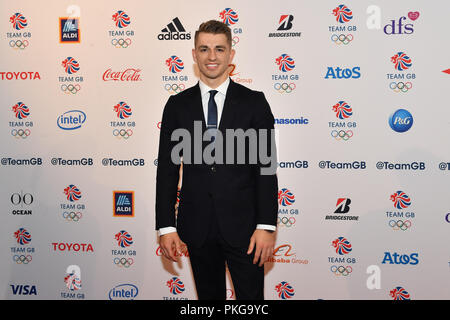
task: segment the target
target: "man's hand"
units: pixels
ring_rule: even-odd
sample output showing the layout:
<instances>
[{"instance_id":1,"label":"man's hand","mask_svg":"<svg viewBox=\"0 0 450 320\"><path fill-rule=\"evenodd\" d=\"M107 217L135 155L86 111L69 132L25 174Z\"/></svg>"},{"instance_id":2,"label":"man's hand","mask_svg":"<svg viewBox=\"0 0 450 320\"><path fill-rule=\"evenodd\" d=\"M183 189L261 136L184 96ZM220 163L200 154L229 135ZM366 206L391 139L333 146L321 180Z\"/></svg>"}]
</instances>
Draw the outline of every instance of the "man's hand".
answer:
<instances>
[{"instance_id":1,"label":"man's hand","mask_svg":"<svg viewBox=\"0 0 450 320\"><path fill-rule=\"evenodd\" d=\"M177 232L170 232L172 233L165 234L160 236L160 244L161 250L164 256L170 260L177 262L178 260L177 258L177 254L181 255L183 246L187 246L181 240L178 235Z\"/></svg>"},{"instance_id":2,"label":"man's hand","mask_svg":"<svg viewBox=\"0 0 450 320\"><path fill-rule=\"evenodd\" d=\"M260 268L268 259L273 253L275 242L275 233L271 232L261 229L256 229L250 239L250 243L248 249L247 254L251 254L255 247L255 256L254 254L253 264L255 264L259 261Z\"/></svg>"}]
</instances>

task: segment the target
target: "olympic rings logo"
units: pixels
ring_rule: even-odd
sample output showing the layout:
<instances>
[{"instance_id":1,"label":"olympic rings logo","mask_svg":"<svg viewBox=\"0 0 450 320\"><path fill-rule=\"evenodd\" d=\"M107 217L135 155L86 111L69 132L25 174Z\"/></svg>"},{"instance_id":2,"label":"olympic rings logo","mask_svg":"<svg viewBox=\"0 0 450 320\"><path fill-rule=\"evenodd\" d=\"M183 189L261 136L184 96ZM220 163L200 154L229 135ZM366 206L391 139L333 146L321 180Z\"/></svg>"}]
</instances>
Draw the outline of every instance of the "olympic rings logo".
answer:
<instances>
[{"instance_id":1,"label":"olympic rings logo","mask_svg":"<svg viewBox=\"0 0 450 320\"><path fill-rule=\"evenodd\" d=\"M185 89L185 85L182 83L180 84L165 84L164 86L165 90L169 92L170 94L177 93L178 93L184 90Z\"/></svg>"},{"instance_id":2,"label":"olympic rings logo","mask_svg":"<svg viewBox=\"0 0 450 320\"><path fill-rule=\"evenodd\" d=\"M332 131L331 132L331 136L337 140L342 140L346 141L353 137L353 131L350 130L346 131L342 130L336 131L338 130L334 130Z\"/></svg>"},{"instance_id":3,"label":"olympic rings logo","mask_svg":"<svg viewBox=\"0 0 450 320\"><path fill-rule=\"evenodd\" d=\"M288 218L286 217L278 217L278 222L276 223L282 226L291 227L296 221L297 220L293 217Z\"/></svg>"},{"instance_id":4,"label":"olympic rings logo","mask_svg":"<svg viewBox=\"0 0 450 320\"><path fill-rule=\"evenodd\" d=\"M390 89L391 89L395 92L405 92L410 91L408 90L412 88L412 83L410 82L405 82L407 83L401 82L391 82L389 85Z\"/></svg>"},{"instance_id":5,"label":"olympic rings logo","mask_svg":"<svg viewBox=\"0 0 450 320\"><path fill-rule=\"evenodd\" d=\"M67 220L67 221L71 221L78 222L82 217L82 213L80 212L63 212L63 218Z\"/></svg>"},{"instance_id":6,"label":"olympic rings logo","mask_svg":"<svg viewBox=\"0 0 450 320\"><path fill-rule=\"evenodd\" d=\"M285 83L275 83L274 85L274 89L281 93L291 93L296 87L295 83L289 83L291 84Z\"/></svg>"},{"instance_id":7,"label":"olympic rings logo","mask_svg":"<svg viewBox=\"0 0 450 320\"><path fill-rule=\"evenodd\" d=\"M13 41L15 40L11 40L9 43L9 46L15 49L20 49L22 50L26 48L29 44L30 43L26 40L23 41L19 40Z\"/></svg>"},{"instance_id":8,"label":"olympic rings logo","mask_svg":"<svg viewBox=\"0 0 450 320\"><path fill-rule=\"evenodd\" d=\"M239 37L236 36L232 38L232 47L234 47L238 42L239 44Z\"/></svg>"},{"instance_id":9,"label":"olympic rings logo","mask_svg":"<svg viewBox=\"0 0 450 320\"><path fill-rule=\"evenodd\" d=\"M131 45L132 42L130 38L125 39L119 38L121 39L115 39L115 38L111 40L111 44L117 48L126 48Z\"/></svg>"},{"instance_id":10,"label":"olympic rings logo","mask_svg":"<svg viewBox=\"0 0 450 320\"><path fill-rule=\"evenodd\" d=\"M133 135L133 131L130 129L124 130L126 129L114 129L113 132L113 136L117 137L118 138L122 138L127 139Z\"/></svg>"},{"instance_id":11,"label":"olympic rings logo","mask_svg":"<svg viewBox=\"0 0 450 320\"><path fill-rule=\"evenodd\" d=\"M22 138L24 139L28 137L31 133L32 132L28 129L24 129L26 130L21 129L15 130L17 129L12 129L10 134L16 138Z\"/></svg>"},{"instance_id":12,"label":"olympic rings logo","mask_svg":"<svg viewBox=\"0 0 450 320\"><path fill-rule=\"evenodd\" d=\"M342 34L338 35L337 34L333 34L330 39L338 45L342 44L346 45L352 41L353 39L353 35L351 34L346 35Z\"/></svg>"},{"instance_id":13,"label":"olympic rings logo","mask_svg":"<svg viewBox=\"0 0 450 320\"><path fill-rule=\"evenodd\" d=\"M18 264L27 264L31 262L32 260L32 256L30 255L24 256L26 255L14 255L12 260Z\"/></svg>"},{"instance_id":14,"label":"olympic rings logo","mask_svg":"<svg viewBox=\"0 0 450 320\"><path fill-rule=\"evenodd\" d=\"M68 94L73 93L71 94L76 94L77 92L81 90L81 86L79 84L73 85L71 84L67 85L63 84L62 86L61 84L61 89L64 93Z\"/></svg>"},{"instance_id":15,"label":"olympic rings logo","mask_svg":"<svg viewBox=\"0 0 450 320\"><path fill-rule=\"evenodd\" d=\"M123 258L114 258L113 263L119 267L122 267L129 268L134 262L132 258L128 258L121 257Z\"/></svg>"},{"instance_id":16,"label":"olympic rings logo","mask_svg":"<svg viewBox=\"0 0 450 320\"><path fill-rule=\"evenodd\" d=\"M336 266L334 265L330 267L331 271L332 272L337 276L341 276L339 275L345 276L350 275L348 274L352 273L352 267L350 266L345 266L347 267L341 266Z\"/></svg>"},{"instance_id":17,"label":"olympic rings logo","mask_svg":"<svg viewBox=\"0 0 450 320\"><path fill-rule=\"evenodd\" d=\"M394 220L390 220L388 224L390 224L388 225L394 229L392 230L400 230L404 231L410 228L411 226L412 225L410 220L406 220L404 221L400 220L396 221Z\"/></svg>"}]
</instances>

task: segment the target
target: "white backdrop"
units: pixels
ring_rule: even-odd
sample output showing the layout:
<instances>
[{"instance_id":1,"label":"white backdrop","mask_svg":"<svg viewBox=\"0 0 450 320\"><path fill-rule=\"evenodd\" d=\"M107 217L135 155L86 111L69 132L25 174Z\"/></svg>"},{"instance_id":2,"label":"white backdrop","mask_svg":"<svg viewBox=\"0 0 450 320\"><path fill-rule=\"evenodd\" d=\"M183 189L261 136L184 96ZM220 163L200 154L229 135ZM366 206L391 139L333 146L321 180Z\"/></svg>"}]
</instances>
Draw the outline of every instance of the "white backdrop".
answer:
<instances>
[{"instance_id":1,"label":"white backdrop","mask_svg":"<svg viewBox=\"0 0 450 320\"><path fill-rule=\"evenodd\" d=\"M0 96L0 157L1 251L0 297L4 299L197 299L188 258L182 256L177 264L160 257L154 223L155 175L161 111L173 89L181 90L197 83L191 52L194 34L200 23L210 19L222 20L220 13L230 7L235 55L232 79L265 94L275 116L278 135L280 206L276 248L271 262L266 264L265 299L449 299L449 239L450 112L448 106L449 67L448 20L448 1L348 1L344 3L332 1L192 1L172 1L171 5L147 1L46 1L45 5L31 0L18 2L0 1ZM120 199L120 208L133 207L133 216L114 216L114 191L126 191ZM352 109L339 120L332 108L342 100ZM184 66L180 72L172 73L165 62L176 55ZM113 108L123 101L132 113L121 120ZM283 73L275 61L285 53L292 69ZM388 118L398 109L405 109L410 115L400 115L392 129ZM73 184L79 193L71 203L63 191ZM61 62L74 59L74 73L68 75ZM396 209L390 196L402 191L403 200ZM128 237L121 248L115 237L119 232ZM397 71L391 59L397 55L403 62ZM341 5L341 22L332 12ZM229 298L233 298L232 284L228 278ZM117 27L113 17L116 13L122 17ZM412 122L407 132L395 132ZM332 244L340 238L340 253ZM65 114L67 120L64 125L59 117ZM403 90L389 88L398 84Z\"/></svg>"}]
</instances>

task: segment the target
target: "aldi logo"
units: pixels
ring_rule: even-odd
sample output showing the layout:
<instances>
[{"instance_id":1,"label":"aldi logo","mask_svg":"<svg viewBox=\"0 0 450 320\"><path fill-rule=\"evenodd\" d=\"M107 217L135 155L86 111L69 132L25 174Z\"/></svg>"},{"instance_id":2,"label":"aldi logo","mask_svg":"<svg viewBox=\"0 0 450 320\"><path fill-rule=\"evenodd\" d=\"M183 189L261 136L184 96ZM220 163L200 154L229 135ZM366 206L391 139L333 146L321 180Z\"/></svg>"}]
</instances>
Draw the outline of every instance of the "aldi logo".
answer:
<instances>
[{"instance_id":1,"label":"aldi logo","mask_svg":"<svg viewBox=\"0 0 450 320\"><path fill-rule=\"evenodd\" d=\"M134 217L134 191L113 191L113 216L116 217Z\"/></svg>"},{"instance_id":2,"label":"aldi logo","mask_svg":"<svg viewBox=\"0 0 450 320\"><path fill-rule=\"evenodd\" d=\"M59 20L60 43L80 43L80 37L79 18L60 17Z\"/></svg>"}]
</instances>

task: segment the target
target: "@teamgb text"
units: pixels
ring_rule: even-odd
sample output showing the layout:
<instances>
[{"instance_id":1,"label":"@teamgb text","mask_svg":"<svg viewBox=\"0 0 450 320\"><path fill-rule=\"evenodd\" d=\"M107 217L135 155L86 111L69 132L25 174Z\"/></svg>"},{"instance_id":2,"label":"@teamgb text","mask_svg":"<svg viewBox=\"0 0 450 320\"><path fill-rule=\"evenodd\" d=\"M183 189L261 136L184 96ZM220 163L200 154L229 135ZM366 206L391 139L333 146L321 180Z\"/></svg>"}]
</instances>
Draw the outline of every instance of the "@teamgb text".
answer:
<instances>
[{"instance_id":1,"label":"@teamgb text","mask_svg":"<svg viewBox=\"0 0 450 320\"><path fill-rule=\"evenodd\" d=\"M275 129L248 129L244 131L243 129L225 129L225 136L220 129L208 129L202 133L202 121L194 121L194 133L193 137L187 129L181 128L176 129L171 133L171 142L179 142L171 149L171 160L173 164L205 164L209 165L216 164L240 164L261 165L260 175L272 175L276 173L277 165L275 139ZM211 142L203 149L202 147L204 142ZM226 143L224 147L224 135Z\"/></svg>"}]
</instances>

